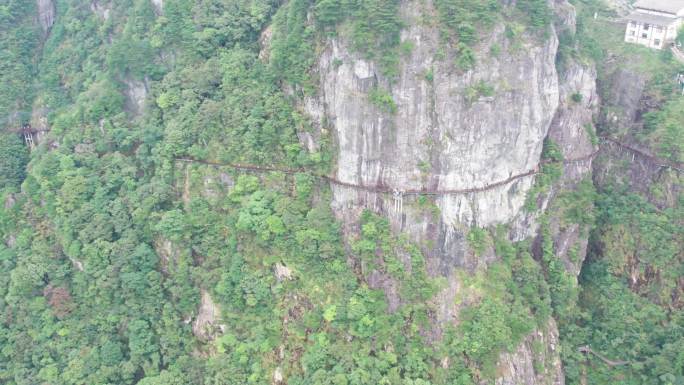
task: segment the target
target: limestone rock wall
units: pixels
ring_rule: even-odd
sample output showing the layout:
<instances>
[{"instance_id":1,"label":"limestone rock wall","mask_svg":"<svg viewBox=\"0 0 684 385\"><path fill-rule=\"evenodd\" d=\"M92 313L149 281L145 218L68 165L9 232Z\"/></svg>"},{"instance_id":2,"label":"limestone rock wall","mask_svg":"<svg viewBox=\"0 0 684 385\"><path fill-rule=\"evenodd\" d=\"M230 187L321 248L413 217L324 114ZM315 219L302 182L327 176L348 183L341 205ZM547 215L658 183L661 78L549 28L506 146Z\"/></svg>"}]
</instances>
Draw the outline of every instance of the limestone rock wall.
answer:
<instances>
[{"instance_id":1,"label":"limestone rock wall","mask_svg":"<svg viewBox=\"0 0 684 385\"><path fill-rule=\"evenodd\" d=\"M343 36L329 40L317 63L320 87L318 95L304 101L303 105L318 126L332 129L337 147L337 179L350 184L396 188L398 192L411 189L444 190L482 188L537 169L539 164L543 143L559 103L559 86L555 62L558 40L554 31L545 40L531 34L522 37L522 45L517 47L506 37L504 25L496 25L476 49L477 63L474 69L464 72L454 66L455 53L449 50L443 59L437 59L444 48L437 27L422 23L427 13L435 13L428 2L408 1L401 7L406 26L401 38L413 46L411 53L401 59L399 77L393 80L384 77L378 66L353 50ZM369 209L388 216L394 229L408 234L417 241L434 244L426 251L430 273L448 276L453 267L476 267L481 261L467 259L464 233L469 225L485 226L510 222L520 214L527 193L534 183L534 176L530 175L479 193L442 195L434 201L440 212L438 221L412 209L412 199L406 196L398 205L395 198L333 185L333 209L345 223L353 223L362 209ZM389 92L397 107L395 113L389 113L370 103L367 94L375 88ZM493 96L472 97L472 89L484 84L493 89ZM500 54L492 55L489 49L494 45L500 46ZM531 234L526 225L518 233ZM561 3L565 9L572 10L568 3Z\"/></svg>"},{"instance_id":2,"label":"limestone rock wall","mask_svg":"<svg viewBox=\"0 0 684 385\"><path fill-rule=\"evenodd\" d=\"M582 180L591 181L593 163L599 149L594 124L594 119L598 113L600 103L596 85L597 74L595 69L571 59L565 66L561 75L560 104L549 131L548 138L558 145L565 162L561 179L553 186L547 199L551 208L548 213L555 254L563 260L566 270L575 276L579 275L582 263L586 254L588 239L588 229L578 224L565 222L561 211L554 209L554 201L560 194L575 189Z\"/></svg>"},{"instance_id":3,"label":"limestone rock wall","mask_svg":"<svg viewBox=\"0 0 684 385\"><path fill-rule=\"evenodd\" d=\"M554 62L558 42L554 34L544 42L537 42L529 36L523 48L514 50L504 35L504 26L497 26L478 50L478 63L475 69L464 73L454 68L452 56L441 60L435 59L442 46L437 28L426 26L419 21L425 11L424 2L407 2L403 10L408 26L402 35L403 42L411 42L414 47L410 55L402 60L400 76L393 83L384 78L375 64L360 57L343 38L331 40L318 62L321 90L318 103L312 104L324 108L324 114L311 110L312 117L324 115L333 126L338 146L337 179L347 183L390 186L399 189L422 189L442 190L482 187L534 169L538 166L543 141L558 104L558 80ZM485 225L506 222L516 215L523 203L525 192L532 186L533 176L482 194L445 196L439 199L443 222ZM388 114L371 104L366 96L375 87L389 91L397 106L396 114ZM334 207L353 205L361 200L354 192L336 190ZM469 99L467 94L479 84L485 84L494 88L494 96ZM503 52L497 57L491 57L488 47L499 43ZM432 80L425 78L430 72Z\"/></svg>"}]
</instances>

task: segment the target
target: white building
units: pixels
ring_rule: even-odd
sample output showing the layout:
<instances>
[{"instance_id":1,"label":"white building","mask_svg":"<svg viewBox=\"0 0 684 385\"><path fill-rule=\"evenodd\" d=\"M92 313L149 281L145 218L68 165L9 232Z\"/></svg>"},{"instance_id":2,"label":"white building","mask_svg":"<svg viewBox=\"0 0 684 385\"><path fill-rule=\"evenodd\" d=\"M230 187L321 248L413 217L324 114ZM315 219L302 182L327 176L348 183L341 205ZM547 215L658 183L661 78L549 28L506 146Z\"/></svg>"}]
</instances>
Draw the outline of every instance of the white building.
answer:
<instances>
[{"instance_id":1,"label":"white building","mask_svg":"<svg viewBox=\"0 0 684 385\"><path fill-rule=\"evenodd\" d=\"M635 10L626 17L628 21L625 34L625 41L628 42L644 45L651 48L660 49L666 46L676 38L679 29L684 23L684 0L639 0L634 4Z\"/></svg>"}]
</instances>

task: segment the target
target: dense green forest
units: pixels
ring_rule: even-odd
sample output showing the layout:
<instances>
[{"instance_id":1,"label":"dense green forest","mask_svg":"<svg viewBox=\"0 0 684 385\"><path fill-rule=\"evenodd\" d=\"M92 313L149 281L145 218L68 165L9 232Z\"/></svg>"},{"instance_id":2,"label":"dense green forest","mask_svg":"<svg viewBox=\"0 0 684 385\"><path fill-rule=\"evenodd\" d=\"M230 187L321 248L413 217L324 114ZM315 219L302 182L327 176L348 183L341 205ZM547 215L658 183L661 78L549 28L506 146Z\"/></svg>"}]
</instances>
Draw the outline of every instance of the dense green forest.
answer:
<instances>
[{"instance_id":1,"label":"dense green forest","mask_svg":"<svg viewBox=\"0 0 684 385\"><path fill-rule=\"evenodd\" d=\"M567 222L580 224L591 241L578 283L555 256L547 216L541 215L540 254L531 241L510 242L505 225L469 231L468 242L475 256L492 250L499 258L484 271L461 274L472 300L465 301L459 323L445 328L438 339L430 334L433 298L448 283L428 274L421 246L392 231L387 219L365 210L354 242L344 242L343 227L330 208L331 187L319 178L335 167L334 139L324 132L319 149L310 152L300 144L297 133L310 131L311 122L297 101L317 91L313 67L325 39L346 35L357 53L377 63L387 79L397 79L402 55L413 48L399 39L405 26L399 0L163 0L163 10L148 0L92 1L56 0L54 23L45 31L37 21L38 3L27 0L7 0L0 4L0 269L0 383L9 385L116 384L169 385L269 384L284 381L289 385L432 384L467 385L494 383L500 353L514 350L532 331L547 328L550 316L558 322L565 375L569 384L684 384L684 208L680 174L673 170L654 182L649 193L632 189L626 177L598 187L589 180L557 202ZM477 66L478 28L505 23L507 39L515 40L522 31L545 40L555 20L546 0L518 0L513 7L496 0L433 0L443 46L455 51L454 72L461 73ZM672 79L683 68L668 54L624 50L621 58L646 57L637 64L666 73L648 81L655 102L637 139L660 157L675 162L684 161L684 100ZM578 34L561 37L561 54L586 62L601 62L615 45L598 37L604 32L592 14L608 12L600 1L577 0ZM397 280L401 304L389 304L382 290L369 288L368 265ZM43 118L51 128L31 151L15 129ZM201 334L192 328L201 303L221 313ZM391 96L378 87L370 92L369 101L391 115L396 108ZM228 163L259 165L285 170L254 174L215 165ZM626 365L609 366L576 350L584 344ZM557 180L559 169L546 165L536 194ZM263 59L264 30L270 30L268 60ZM624 135L599 126L599 134ZM139 106L132 90L145 95ZM484 85L478 96L490 94Z\"/></svg>"}]
</instances>

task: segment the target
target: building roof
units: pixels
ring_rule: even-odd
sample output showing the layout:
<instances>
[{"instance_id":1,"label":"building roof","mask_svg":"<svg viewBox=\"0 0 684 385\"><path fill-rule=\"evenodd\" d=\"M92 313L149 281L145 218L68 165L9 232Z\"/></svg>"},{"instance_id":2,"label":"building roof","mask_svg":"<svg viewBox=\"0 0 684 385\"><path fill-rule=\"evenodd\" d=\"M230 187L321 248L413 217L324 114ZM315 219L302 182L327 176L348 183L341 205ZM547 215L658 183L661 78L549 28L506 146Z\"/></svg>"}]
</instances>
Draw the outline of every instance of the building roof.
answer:
<instances>
[{"instance_id":1,"label":"building roof","mask_svg":"<svg viewBox=\"0 0 684 385\"><path fill-rule=\"evenodd\" d=\"M638 0L634 5L635 8L639 8L657 11L675 14L677 14L684 9L684 0Z\"/></svg>"},{"instance_id":2,"label":"building roof","mask_svg":"<svg viewBox=\"0 0 684 385\"><path fill-rule=\"evenodd\" d=\"M628 20L633 21L640 23L662 26L668 26L677 21L677 18L650 14L637 11L630 14L626 17Z\"/></svg>"}]
</instances>

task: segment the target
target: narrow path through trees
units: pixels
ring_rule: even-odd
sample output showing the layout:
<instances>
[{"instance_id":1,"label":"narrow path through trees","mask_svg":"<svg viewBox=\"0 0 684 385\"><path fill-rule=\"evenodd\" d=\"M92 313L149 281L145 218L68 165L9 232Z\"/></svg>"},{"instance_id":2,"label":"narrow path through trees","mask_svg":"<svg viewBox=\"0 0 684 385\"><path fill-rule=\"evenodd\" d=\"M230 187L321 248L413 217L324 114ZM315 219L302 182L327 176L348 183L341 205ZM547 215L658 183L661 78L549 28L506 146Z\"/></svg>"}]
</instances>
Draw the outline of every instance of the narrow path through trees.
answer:
<instances>
[{"instance_id":1,"label":"narrow path through trees","mask_svg":"<svg viewBox=\"0 0 684 385\"><path fill-rule=\"evenodd\" d=\"M587 345L586 346L582 346L578 348L579 352L586 354L592 354L597 357L609 366L614 367L612 366L617 366L626 365L630 363L627 361L616 361L610 360L598 353L594 351Z\"/></svg>"}]
</instances>

